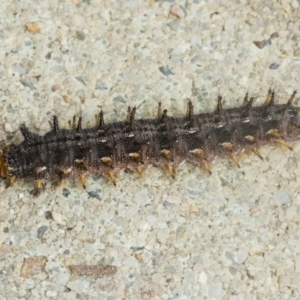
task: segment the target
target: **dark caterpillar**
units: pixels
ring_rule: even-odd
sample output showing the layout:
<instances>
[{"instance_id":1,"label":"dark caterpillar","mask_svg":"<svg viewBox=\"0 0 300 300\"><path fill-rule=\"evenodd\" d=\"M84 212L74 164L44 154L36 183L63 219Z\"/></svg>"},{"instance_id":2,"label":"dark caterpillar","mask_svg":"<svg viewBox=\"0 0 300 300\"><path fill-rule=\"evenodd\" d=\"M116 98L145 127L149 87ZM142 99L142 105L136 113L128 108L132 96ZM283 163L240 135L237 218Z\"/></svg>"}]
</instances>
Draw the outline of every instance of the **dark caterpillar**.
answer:
<instances>
[{"instance_id":1,"label":"dark caterpillar","mask_svg":"<svg viewBox=\"0 0 300 300\"><path fill-rule=\"evenodd\" d=\"M122 169L130 169L140 173L149 165L156 165L164 167L174 178L178 164L185 160L201 165L206 171L211 172L209 163L215 156L220 155L228 156L239 166L237 154L249 149L262 159L258 149L262 145L269 143L276 143L291 149L287 142L298 139L300 134L300 109L292 105L296 92L295 90L286 104L274 105L275 92L269 90L264 106L252 107L253 97L249 101L247 93L242 107L229 109L222 109L222 99L219 95L216 112L193 115L193 103L189 100L186 116L181 118L169 117L166 110L162 110L159 103L158 116L154 119L135 119L136 109L128 107L127 121L105 124L102 110L98 118L98 123L94 128L82 129L80 116L77 125L74 117L72 129L59 129L57 117L53 118L52 130L43 136L32 133L23 123L20 128L25 140L19 145L11 145L4 148L0 161L0 176L7 179L10 186L19 178L34 178L38 192L48 179L61 181L76 175L85 188L85 175L94 174L106 175L115 185L115 173Z\"/></svg>"}]
</instances>

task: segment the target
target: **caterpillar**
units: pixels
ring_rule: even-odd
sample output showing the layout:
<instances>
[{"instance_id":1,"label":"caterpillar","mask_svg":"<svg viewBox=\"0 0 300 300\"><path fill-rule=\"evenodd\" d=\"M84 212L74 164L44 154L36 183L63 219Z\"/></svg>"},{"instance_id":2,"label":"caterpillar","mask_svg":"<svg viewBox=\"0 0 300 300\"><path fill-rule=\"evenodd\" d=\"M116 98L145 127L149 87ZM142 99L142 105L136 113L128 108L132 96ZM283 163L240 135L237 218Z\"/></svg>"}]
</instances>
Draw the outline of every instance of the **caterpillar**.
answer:
<instances>
[{"instance_id":1,"label":"caterpillar","mask_svg":"<svg viewBox=\"0 0 300 300\"><path fill-rule=\"evenodd\" d=\"M192 101L188 101L186 116L177 118L169 116L166 109L159 103L157 117L153 119L135 119L136 108L128 107L126 120L106 124L104 120L103 111L99 113L96 126L92 128L82 128L82 118L73 118L70 129L60 129L57 116L52 117L54 122L50 122L51 130L42 136L31 132L25 124L20 124L20 130L25 140L18 145L12 144L3 148L0 158L0 177L5 178L9 187L18 179L34 179L37 195L43 188L47 180L64 181L72 177L78 177L83 187L86 187L86 175L98 174L107 176L112 183L116 185L115 175L119 170L126 169L142 174L149 165L161 166L174 178L176 174L178 165L185 160L200 166L211 174L211 162L215 156L227 156L239 167L238 155L245 151L250 151L263 160L258 148L266 144L275 143L292 150L288 142L299 139L300 131L300 108L293 106L296 91L291 95L286 104L275 104L275 94L274 90L269 89L264 104L260 106L253 106L254 98L248 98L248 92L245 96L242 106L225 110L222 105L222 96L218 97L216 110L211 113L194 114Z\"/></svg>"}]
</instances>

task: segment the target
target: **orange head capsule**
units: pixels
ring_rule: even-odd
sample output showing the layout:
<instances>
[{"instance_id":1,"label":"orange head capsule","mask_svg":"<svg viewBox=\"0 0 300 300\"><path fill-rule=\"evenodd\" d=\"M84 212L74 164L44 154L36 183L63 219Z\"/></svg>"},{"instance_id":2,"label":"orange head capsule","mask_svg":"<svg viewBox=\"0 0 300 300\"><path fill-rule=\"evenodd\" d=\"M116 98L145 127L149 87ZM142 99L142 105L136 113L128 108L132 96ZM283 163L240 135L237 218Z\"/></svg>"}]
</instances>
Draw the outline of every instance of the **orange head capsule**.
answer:
<instances>
[{"instance_id":1,"label":"orange head capsule","mask_svg":"<svg viewBox=\"0 0 300 300\"><path fill-rule=\"evenodd\" d=\"M6 146L2 149L1 153L2 152L0 156L0 177L5 178L9 177L8 176L8 171L7 158L7 154L9 150L9 148L10 147Z\"/></svg>"}]
</instances>

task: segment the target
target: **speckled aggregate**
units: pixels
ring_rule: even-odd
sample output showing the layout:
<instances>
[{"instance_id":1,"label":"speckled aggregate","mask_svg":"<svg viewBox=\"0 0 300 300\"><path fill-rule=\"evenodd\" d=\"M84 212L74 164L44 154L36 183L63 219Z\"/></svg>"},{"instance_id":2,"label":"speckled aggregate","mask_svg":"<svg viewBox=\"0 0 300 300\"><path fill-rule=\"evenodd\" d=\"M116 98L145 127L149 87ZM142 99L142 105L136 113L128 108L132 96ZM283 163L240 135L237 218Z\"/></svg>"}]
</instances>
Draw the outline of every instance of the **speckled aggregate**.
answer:
<instances>
[{"instance_id":1,"label":"speckled aggregate","mask_svg":"<svg viewBox=\"0 0 300 300\"><path fill-rule=\"evenodd\" d=\"M175 181L158 169L151 168L142 175L120 173L116 188L103 178L93 177L87 181L87 191L82 190L74 181L55 188L48 186L45 193L35 199L30 193L31 184L20 182L8 190L1 182L0 223L0 292L3 299L228 299L299 299L300 257L299 223L300 219L300 144L293 143L294 151L268 146L261 149L264 161L254 156L242 157L240 170L228 160L218 159L213 163L213 173L210 177L201 169L185 164L181 166ZM0 62L0 140L17 142L21 138L17 132L20 123L24 122L39 134L49 130L48 122L55 113L65 125L75 115L83 115L83 126L94 125L94 116L102 107L108 122L126 118L127 105L138 106L137 117L154 117L159 100L174 115L179 116L185 114L186 98L193 99L195 112L213 111L219 92L224 96L226 107L235 107L241 104L246 91L255 96L257 104L261 104L269 87L274 87L280 100L295 89L299 90L300 54L300 38L299 1L152 1L101 1L62 0L32 3L32 1L2 1L0 5ZM107 275L81 276L70 271L70 265L116 266L116 273ZM25 264L39 257L46 262L24 277L21 271ZM299 106L299 96L294 102Z\"/></svg>"}]
</instances>

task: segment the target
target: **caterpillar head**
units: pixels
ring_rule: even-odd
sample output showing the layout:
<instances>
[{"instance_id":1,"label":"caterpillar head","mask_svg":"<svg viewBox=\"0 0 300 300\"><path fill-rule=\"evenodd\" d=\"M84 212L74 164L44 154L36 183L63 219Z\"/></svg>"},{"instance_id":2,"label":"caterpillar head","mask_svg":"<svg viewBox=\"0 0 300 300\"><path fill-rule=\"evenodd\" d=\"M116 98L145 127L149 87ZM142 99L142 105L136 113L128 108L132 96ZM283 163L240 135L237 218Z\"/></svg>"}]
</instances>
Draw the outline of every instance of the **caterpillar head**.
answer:
<instances>
[{"instance_id":1,"label":"caterpillar head","mask_svg":"<svg viewBox=\"0 0 300 300\"><path fill-rule=\"evenodd\" d=\"M11 147L5 146L2 150L0 154L0 177L6 179L7 179L7 187L12 186L16 179L16 177L14 174L15 168L9 166L8 161L8 154L10 150Z\"/></svg>"},{"instance_id":2,"label":"caterpillar head","mask_svg":"<svg viewBox=\"0 0 300 300\"><path fill-rule=\"evenodd\" d=\"M7 178L8 176L8 171L7 158L7 154L9 150L9 147L7 146L5 146L0 153L0 177L3 178Z\"/></svg>"}]
</instances>

